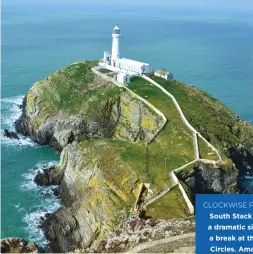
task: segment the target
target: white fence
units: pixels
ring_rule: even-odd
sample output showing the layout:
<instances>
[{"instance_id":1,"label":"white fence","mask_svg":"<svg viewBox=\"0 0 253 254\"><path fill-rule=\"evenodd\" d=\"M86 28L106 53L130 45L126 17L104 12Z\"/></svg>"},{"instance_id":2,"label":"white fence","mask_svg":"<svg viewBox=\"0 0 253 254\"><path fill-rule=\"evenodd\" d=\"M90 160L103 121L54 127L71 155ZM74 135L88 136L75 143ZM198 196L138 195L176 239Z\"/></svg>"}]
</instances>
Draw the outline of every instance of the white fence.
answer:
<instances>
[{"instance_id":1,"label":"white fence","mask_svg":"<svg viewBox=\"0 0 253 254\"><path fill-rule=\"evenodd\" d=\"M177 101L174 96L165 89L160 85L156 82L150 78L143 74L142 77L160 89L171 98L173 102L176 107L181 118L188 128L195 133L216 153L220 161L222 160L220 155L217 149L204 138L195 128L191 126L191 125L186 118L183 113ZM195 143L195 148L197 152L198 148Z\"/></svg>"},{"instance_id":2,"label":"white fence","mask_svg":"<svg viewBox=\"0 0 253 254\"><path fill-rule=\"evenodd\" d=\"M156 137L160 133L167 123L167 119L161 111L160 111L150 103L146 100L135 93L127 87L126 86L119 83L114 79L98 71L99 68L102 68L100 67L96 67L92 68L92 70L94 73L102 77L108 81L112 82L117 86L125 89L135 98L142 101L143 102L149 107L157 114L162 118L163 122L161 126L152 137L151 139L146 142L146 145L148 145L153 142Z\"/></svg>"},{"instance_id":3,"label":"white fence","mask_svg":"<svg viewBox=\"0 0 253 254\"><path fill-rule=\"evenodd\" d=\"M174 172L178 172L186 167L195 163L198 161L213 163L214 165L215 161L204 160L204 159L200 160L199 155L199 151L198 142L197 138L200 137L207 145L213 149L221 162L221 157L217 149L212 145L194 128L193 128L184 115L175 97L166 90L160 85L145 75L142 75L143 78L151 83L160 89L171 98L182 120L185 124L193 133L193 142L194 146L195 160L192 161L176 169L171 172L172 181L176 184L178 184L179 188L186 203L188 207L190 214L194 214L194 207L192 203L182 185ZM125 89L134 97L143 102L154 111L163 119L163 123L150 140L146 142L146 146L153 142L156 137L160 133L167 123L167 120L163 113L146 100L135 93L127 87L119 83L114 79L98 71L102 67L98 67L100 66L92 68L92 71L106 80L112 82L117 86Z\"/></svg>"},{"instance_id":4,"label":"white fence","mask_svg":"<svg viewBox=\"0 0 253 254\"><path fill-rule=\"evenodd\" d=\"M175 184L178 184L179 188L186 203L189 210L190 214L194 214L194 206L193 206L191 201L185 191L185 190L181 184L179 180L173 171L171 173L172 180L173 180Z\"/></svg>"}]
</instances>

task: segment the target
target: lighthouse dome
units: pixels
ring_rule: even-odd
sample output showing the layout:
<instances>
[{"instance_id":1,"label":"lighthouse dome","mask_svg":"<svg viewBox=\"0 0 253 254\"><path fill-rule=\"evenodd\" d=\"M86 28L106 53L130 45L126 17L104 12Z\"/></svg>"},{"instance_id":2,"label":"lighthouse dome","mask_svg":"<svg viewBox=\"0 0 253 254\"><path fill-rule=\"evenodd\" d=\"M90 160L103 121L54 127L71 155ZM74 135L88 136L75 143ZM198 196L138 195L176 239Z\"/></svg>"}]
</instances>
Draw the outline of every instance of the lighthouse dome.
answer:
<instances>
[{"instance_id":1,"label":"lighthouse dome","mask_svg":"<svg viewBox=\"0 0 253 254\"><path fill-rule=\"evenodd\" d=\"M116 25L113 29L113 34L120 34L120 29L118 25Z\"/></svg>"}]
</instances>

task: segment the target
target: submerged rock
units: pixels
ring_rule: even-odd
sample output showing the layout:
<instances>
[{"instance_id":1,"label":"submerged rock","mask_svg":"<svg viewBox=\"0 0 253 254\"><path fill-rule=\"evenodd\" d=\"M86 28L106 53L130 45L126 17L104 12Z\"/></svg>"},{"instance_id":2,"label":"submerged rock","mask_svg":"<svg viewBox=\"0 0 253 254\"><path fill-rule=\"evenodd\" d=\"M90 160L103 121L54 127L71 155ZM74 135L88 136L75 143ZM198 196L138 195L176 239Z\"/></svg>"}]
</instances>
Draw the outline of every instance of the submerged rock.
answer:
<instances>
[{"instance_id":1,"label":"submerged rock","mask_svg":"<svg viewBox=\"0 0 253 254\"><path fill-rule=\"evenodd\" d=\"M16 139L19 140L20 139L16 133L12 131L10 131L6 129L3 130L3 135L8 138L12 139Z\"/></svg>"},{"instance_id":2,"label":"submerged rock","mask_svg":"<svg viewBox=\"0 0 253 254\"><path fill-rule=\"evenodd\" d=\"M21 238L4 238L6 239L1 239L1 253L38 253L45 252L35 244L27 242L27 241Z\"/></svg>"}]
</instances>

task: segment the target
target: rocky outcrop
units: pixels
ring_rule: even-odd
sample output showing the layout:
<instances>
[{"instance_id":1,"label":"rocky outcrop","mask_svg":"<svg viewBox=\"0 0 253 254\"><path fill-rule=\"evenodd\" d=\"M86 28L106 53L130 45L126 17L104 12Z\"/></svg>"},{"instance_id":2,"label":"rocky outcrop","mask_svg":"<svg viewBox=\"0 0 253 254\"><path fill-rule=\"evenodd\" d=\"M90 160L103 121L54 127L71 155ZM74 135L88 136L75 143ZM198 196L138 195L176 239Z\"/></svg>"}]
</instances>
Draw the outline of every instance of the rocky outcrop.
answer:
<instances>
[{"instance_id":1,"label":"rocky outcrop","mask_svg":"<svg viewBox=\"0 0 253 254\"><path fill-rule=\"evenodd\" d=\"M11 139L15 139L19 140L20 139L17 134L18 133L16 133L12 131L10 131L6 129L4 129L3 132L3 136Z\"/></svg>"},{"instance_id":2,"label":"rocky outcrop","mask_svg":"<svg viewBox=\"0 0 253 254\"><path fill-rule=\"evenodd\" d=\"M41 249L36 245L32 243L30 243L21 238L6 238L1 240L1 253L38 253L45 252Z\"/></svg>"},{"instance_id":3,"label":"rocky outcrop","mask_svg":"<svg viewBox=\"0 0 253 254\"><path fill-rule=\"evenodd\" d=\"M240 175L240 176L244 177L243 176L247 175L247 173L250 173L250 175L253 175L253 138L247 138L242 142L241 142L235 146L230 146L228 150L230 156L233 161L238 169L239 169Z\"/></svg>"},{"instance_id":4,"label":"rocky outcrop","mask_svg":"<svg viewBox=\"0 0 253 254\"><path fill-rule=\"evenodd\" d=\"M97 62L93 62L84 62L72 64L63 70L58 71L42 81L36 82L24 98L22 106L22 115L15 123L16 130L24 135L28 135L36 142L43 145L48 145L55 150L60 151L68 144L72 143L73 141L80 142L85 139L102 138L115 138L128 141L147 140L155 133L162 123L162 119L143 103L132 97L130 93L123 89L117 88L114 84L95 75L90 69Z\"/></svg>"},{"instance_id":5,"label":"rocky outcrop","mask_svg":"<svg viewBox=\"0 0 253 254\"><path fill-rule=\"evenodd\" d=\"M186 170L182 170L181 172L177 173L178 178L184 182L191 190L192 194L215 193L222 193L226 194L235 193L239 193L236 184L235 185L238 175L238 170L232 165L219 165L215 166L212 164L208 164L200 162L196 162L191 168Z\"/></svg>"},{"instance_id":6,"label":"rocky outcrop","mask_svg":"<svg viewBox=\"0 0 253 254\"><path fill-rule=\"evenodd\" d=\"M36 184L43 186L55 185L59 185L63 176L63 171L61 170L56 166L51 166L51 167L43 169L43 172L37 174L34 180Z\"/></svg>"},{"instance_id":7,"label":"rocky outcrop","mask_svg":"<svg viewBox=\"0 0 253 254\"><path fill-rule=\"evenodd\" d=\"M115 228L109 232L108 237L109 238L99 241L90 248L83 250L79 250L80 252L99 253L115 253L124 252L130 249L131 254L131 248L142 243L159 240L162 239L166 239L175 236L181 235L195 231L195 221L193 217L186 219L161 220L149 219L134 219L127 221L122 222ZM178 248L177 244L174 248Z\"/></svg>"},{"instance_id":8,"label":"rocky outcrop","mask_svg":"<svg viewBox=\"0 0 253 254\"><path fill-rule=\"evenodd\" d=\"M133 98L131 96L128 92L124 92L113 98L108 98L108 100L100 105L100 110L94 115L90 114L90 112L77 112L76 115L69 115L65 112L61 111L55 112L54 115L46 115L46 113L37 109L37 105L41 102L38 96L33 100L29 101L29 107L27 104L27 95L25 98L23 103L22 116L15 122L16 130L24 135L28 135L36 142L43 145L48 145L58 151L61 151L66 145L71 143L74 141L79 142L85 139L98 138L115 138L129 141L144 140L148 140L158 128L162 122L162 119L145 106L144 104ZM29 93L35 93L36 89L36 85ZM29 108L35 109L30 111Z\"/></svg>"},{"instance_id":9,"label":"rocky outcrop","mask_svg":"<svg viewBox=\"0 0 253 254\"><path fill-rule=\"evenodd\" d=\"M135 194L140 180L134 170L128 165L123 162L114 154L109 154L105 152L110 149L110 145L102 141L97 141L95 145L90 145L88 141L83 144L71 143L61 152L61 160L58 166L65 172L60 184L60 194L64 207L47 218L43 225L46 235L49 240L51 249L55 252L65 252L70 251L76 248L87 248L96 242L97 239L103 239L108 234L108 230L117 225L121 220L125 220L129 215L130 209L136 198ZM105 159L110 161L110 168L107 164L102 163ZM98 149L100 153L95 152Z\"/></svg>"}]
</instances>

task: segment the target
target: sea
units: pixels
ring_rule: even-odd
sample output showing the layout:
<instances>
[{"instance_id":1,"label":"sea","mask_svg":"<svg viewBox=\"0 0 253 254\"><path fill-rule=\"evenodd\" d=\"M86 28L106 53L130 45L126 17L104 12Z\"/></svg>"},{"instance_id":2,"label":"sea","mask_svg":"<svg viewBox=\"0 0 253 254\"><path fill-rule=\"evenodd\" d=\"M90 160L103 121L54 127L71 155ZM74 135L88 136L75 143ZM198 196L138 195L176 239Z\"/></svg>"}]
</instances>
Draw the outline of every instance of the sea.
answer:
<instances>
[{"instance_id":1,"label":"sea","mask_svg":"<svg viewBox=\"0 0 253 254\"><path fill-rule=\"evenodd\" d=\"M170 0L163 4L155 4L151 2L143 4L124 1L54 1L2 0L2 59L1 106L1 129L14 130L13 122L20 116L21 112L19 107L25 94L31 87L33 83L46 77L53 72L76 61L102 58L104 50L110 50L112 29L116 24L120 25L122 33L120 40L121 56L151 63L156 68L164 68L173 73L175 78L205 90L220 100L242 118L250 122L253 122L253 100L252 96L253 68L253 19L250 11L244 10L197 7L189 8L170 6ZM1 237L21 237L45 247L47 243L40 225L41 219L47 213L53 212L61 207L59 200L54 197L52 193L54 187L37 187L33 180L37 172L41 171L46 164L56 164L59 160L59 155L47 147L37 145L28 138L20 136L20 140L12 140L5 138L1 135Z\"/></svg>"}]
</instances>

